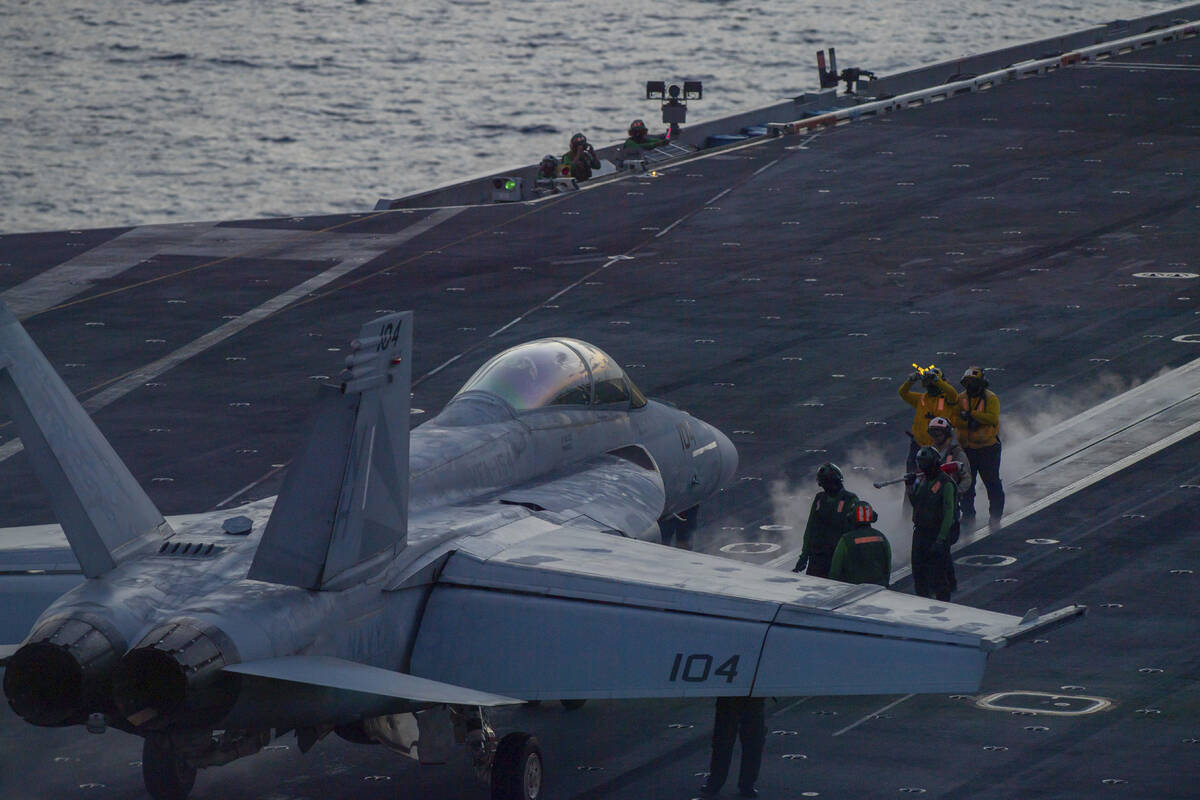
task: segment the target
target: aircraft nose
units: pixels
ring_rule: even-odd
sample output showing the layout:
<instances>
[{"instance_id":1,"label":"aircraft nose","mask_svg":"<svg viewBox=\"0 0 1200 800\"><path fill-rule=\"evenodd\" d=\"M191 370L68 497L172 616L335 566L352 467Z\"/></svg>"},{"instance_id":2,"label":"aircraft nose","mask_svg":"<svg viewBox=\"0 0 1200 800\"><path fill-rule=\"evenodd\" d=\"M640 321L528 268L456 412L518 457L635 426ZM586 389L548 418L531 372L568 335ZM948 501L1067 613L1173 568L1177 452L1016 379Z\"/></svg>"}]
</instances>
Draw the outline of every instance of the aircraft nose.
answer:
<instances>
[{"instance_id":1,"label":"aircraft nose","mask_svg":"<svg viewBox=\"0 0 1200 800\"><path fill-rule=\"evenodd\" d=\"M724 488L731 484L736 473L738 465L738 452L731 440L720 430L713 428L715 439L717 443L721 466L720 478L717 486L718 490Z\"/></svg>"}]
</instances>

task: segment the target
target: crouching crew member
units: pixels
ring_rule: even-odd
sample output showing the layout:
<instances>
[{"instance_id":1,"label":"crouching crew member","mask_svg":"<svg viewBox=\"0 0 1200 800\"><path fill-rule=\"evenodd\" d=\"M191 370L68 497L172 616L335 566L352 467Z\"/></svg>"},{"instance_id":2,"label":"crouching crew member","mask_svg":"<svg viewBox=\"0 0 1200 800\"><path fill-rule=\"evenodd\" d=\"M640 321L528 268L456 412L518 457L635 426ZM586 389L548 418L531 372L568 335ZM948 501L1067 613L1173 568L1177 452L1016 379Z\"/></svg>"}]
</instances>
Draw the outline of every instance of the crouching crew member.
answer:
<instances>
[{"instance_id":1,"label":"crouching crew member","mask_svg":"<svg viewBox=\"0 0 1200 800\"><path fill-rule=\"evenodd\" d=\"M802 572L807 565L807 574L819 577L828 577L834 551L843 535L851 528L853 510L859 501L857 496L845 490L843 473L836 465L827 462L818 469L817 482L821 489L813 500L804 534L802 550L793 572Z\"/></svg>"},{"instance_id":2,"label":"crouching crew member","mask_svg":"<svg viewBox=\"0 0 1200 800\"><path fill-rule=\"evenodd\" d=\"M829 575L832 579L855 584L872 583L885 587L889 586L891 567L891 549L887 537L870 525L878 520L878 515L868 502L860 500L855 507L853 518L854 527L841 538L834 552Z\"/></svg>"},{"instance_id":3,"label":"crouching crew member","mask_svg":"<svg viewBox=\"0 0 1200 800\"><path fill-rule=\"evenodd\" d=\"M950 569L950 537L956 514L956 490L953 481L940 469L942 461L939 451L931 447L921 447L916 456L918 474L907 492L913 509L914 529L912 543L911 564L916 594L925 597L932 597L941 601L949 601L951 596Z\"/></svg>"},{"instance_id":4,"label":"crouching crew member","mask_svg":"<svg viewBox=\"0 0 1200 800\"><path fill-rule=\"evenodd\" d=\"M995 523L1003 516L1005 496L1000 476L1001 443L998 437L1000 403L997 396L990 390L983 370L977 366L967 368L960 382L966 391L958 400L958 407L954 423L974 476L983 482L988 494L990 522ZM975 516L975 481L961 496L962 516L969 521Z\"/></svg>"},{"instance_id":5,"label":"crouching crew member","mask_svg":"<svg viewBox=\"0 0 1200 800\"><path fill-rule=\"evenodd\" d=\"M906 473L916 472L915 456L919 447L933 444L928 434L928 424L934 417L950 417L959 398L957 391L943 378L942 371L934 366L923 371L918 370L909 375L899 388L899 396L914 409L910 446L906 464ZM924 386L924 393L919 393L911 390L912 385L918 382Z\"/></svg>"}]
</instances>

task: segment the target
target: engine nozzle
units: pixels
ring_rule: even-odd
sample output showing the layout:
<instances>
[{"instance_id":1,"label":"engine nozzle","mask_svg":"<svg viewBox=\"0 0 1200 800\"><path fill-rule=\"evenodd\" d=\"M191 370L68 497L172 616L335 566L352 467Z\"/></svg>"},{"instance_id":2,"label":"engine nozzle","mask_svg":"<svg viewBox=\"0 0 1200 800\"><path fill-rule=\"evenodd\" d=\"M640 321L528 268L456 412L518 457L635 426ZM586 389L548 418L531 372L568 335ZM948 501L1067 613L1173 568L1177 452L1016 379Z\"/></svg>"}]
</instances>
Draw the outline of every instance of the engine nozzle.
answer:
<instances>
[{"instance_id":1,"label":"engine nozzle","mask_svg":"<svg viewBox=\"0 0 1200 800\"><path fill-rule=\"evenodd\" d=\"M221 671L225 666L239 661L233 643L219 630L196 620L166 622L145 637L119 661L112 677L112 696L117 710L135 729L150 730L176 726L204 726L219 720L236 701L239 685L238 676Z\"/></svg>"},{"instance_id":2,"label":"engine nozzle","mask_svg":"<svg viewBox=\"0 0 1200 800\"><path fill-rule=\"evenodd\" d=\"M101 630L108 627L93 619L70 616L49 620L40 626L11 658L5 672L4 691L14 712L31 724L49 727L66 726L85 722L90 712L108 712L110 677L124 646L115 632Z\"/></svg>"}]
</instances>

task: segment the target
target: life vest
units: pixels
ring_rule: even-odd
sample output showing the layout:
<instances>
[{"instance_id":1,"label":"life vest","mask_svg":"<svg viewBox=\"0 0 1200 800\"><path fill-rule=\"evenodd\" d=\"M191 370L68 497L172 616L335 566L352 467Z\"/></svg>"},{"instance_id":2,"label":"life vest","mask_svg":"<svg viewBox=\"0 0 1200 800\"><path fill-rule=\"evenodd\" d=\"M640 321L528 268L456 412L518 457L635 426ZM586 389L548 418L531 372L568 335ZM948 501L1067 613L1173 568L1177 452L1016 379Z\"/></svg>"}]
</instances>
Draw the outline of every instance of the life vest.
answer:
<instances>
[{"instance_id":1,"label":"life vest","mask_svg":"<svg viewBox=\"0 0 1200 800\"><path fill-rule=\"evenodd\" d=\"M960 396L959 403L960 412L959 417L956 421L959 432L960 443L968 447L976 448L987 447L995 444L998 437L998 425L987 425L980 423L974 428L969 427L967 419L960 413L968 411L975 412L985 411L987 403L987 391L978 398L972 398L965 393Z\"/></svg>"}]
</instances>

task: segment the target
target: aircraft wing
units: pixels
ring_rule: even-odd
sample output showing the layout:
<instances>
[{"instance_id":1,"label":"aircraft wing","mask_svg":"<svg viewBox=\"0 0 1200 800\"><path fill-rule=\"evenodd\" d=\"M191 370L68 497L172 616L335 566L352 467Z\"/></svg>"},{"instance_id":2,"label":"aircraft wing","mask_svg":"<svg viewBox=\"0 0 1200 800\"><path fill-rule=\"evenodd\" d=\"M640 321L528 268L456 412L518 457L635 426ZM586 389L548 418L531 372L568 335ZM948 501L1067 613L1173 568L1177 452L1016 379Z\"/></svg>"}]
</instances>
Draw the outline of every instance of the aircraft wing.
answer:
<instances>
[{"instance_id":1,"label":"aircraft wing","mask_svg":"<svg viewBox=\"0 0 1200 800\"><path fill-rule=\"evenodd\" d=\"M980 684L988 652L1022 636L1083 613L1083 607L1070 606L1052 614L1018 617L892 592L873 585L853 585L784 572L527 517L484 535L464 537L445 563L431 591L412 656L410 672L450 683L522 699L613 698L737 695L772 696L976 691Z\"/></svg>"},{"instance_id":2,"label":"aircraft wing","mask_svg":"<svg viewBox=\"0 0 1200 800\"><path fill-rule=\"evenodd\" d=\"M224 667L225 671L285 682L296 683L342 691L358 692L422 703L442 703L464 705L491 706L518 704L522 701L439 682L377 667L327 656L290 656L235 664Z\"/></svg>"}]
</instances>

